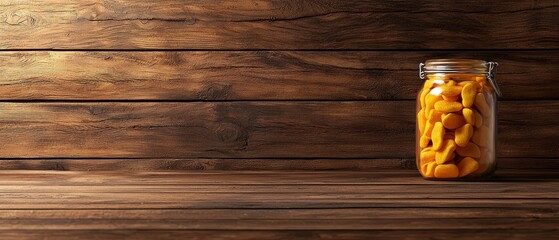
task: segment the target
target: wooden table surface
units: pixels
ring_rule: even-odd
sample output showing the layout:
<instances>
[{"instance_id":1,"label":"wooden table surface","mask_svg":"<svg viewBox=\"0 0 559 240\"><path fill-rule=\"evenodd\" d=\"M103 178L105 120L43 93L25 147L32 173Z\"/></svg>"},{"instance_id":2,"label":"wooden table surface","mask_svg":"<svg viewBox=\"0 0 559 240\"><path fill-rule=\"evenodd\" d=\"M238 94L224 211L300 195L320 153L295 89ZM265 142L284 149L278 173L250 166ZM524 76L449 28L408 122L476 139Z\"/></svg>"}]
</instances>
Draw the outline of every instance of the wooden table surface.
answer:
<instances>
[{"instance_id":1,"label":"wooden table surface","mask_svg":"<svg viewBox=\"0 0 559 240\"><path fill-rule=\"evenodd\" d=\"M499 171L493 180L478 182L428 181L421 179L414 170L393 170L369 172L341 171L198 171L116 172L45 171L14 170L0 172L0 238L5 239L278 239L423 239L427 238L478 239L557 239L559 235L559 175L557 170L542 170L531 172L515 170Z\"/></svg>"}]
</instances>

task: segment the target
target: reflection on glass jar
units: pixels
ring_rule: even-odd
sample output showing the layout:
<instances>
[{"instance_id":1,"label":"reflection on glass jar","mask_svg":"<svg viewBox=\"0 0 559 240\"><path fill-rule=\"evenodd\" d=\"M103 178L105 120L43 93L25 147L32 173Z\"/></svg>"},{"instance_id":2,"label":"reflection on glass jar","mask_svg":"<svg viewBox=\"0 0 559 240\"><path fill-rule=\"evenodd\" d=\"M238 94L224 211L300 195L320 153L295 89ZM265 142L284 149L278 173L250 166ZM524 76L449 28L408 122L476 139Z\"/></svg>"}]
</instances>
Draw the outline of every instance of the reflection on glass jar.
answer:
<instances>
[{"instance_id":1,"label":"reflection on glass jar","mask_svg":"<svg viewBox=\"0 0 559 240\"><path fill-rule=\"evenodd\" d=\"M463 59L433 59L420 64L420 77L426 80L417 96L416 113L417 118L416 135L416 164L423 177L427 179L464 179L483 178L491 176L496 168L496 130L497 96L501 95L492 72L498 63L479 60Z\"/></svg>"}]
</instances>

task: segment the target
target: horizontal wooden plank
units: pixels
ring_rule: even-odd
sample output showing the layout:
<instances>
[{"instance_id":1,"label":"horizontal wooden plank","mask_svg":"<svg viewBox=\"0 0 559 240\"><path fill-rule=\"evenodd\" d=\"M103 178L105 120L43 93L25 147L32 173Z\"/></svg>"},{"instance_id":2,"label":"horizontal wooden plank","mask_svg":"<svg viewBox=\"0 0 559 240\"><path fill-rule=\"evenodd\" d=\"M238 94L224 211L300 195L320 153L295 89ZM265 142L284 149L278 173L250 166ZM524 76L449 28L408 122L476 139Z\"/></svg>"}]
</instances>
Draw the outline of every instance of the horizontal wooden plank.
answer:
<instances>
[{"instance_id":1,"label":"horizontal wooden plank","mask_svg":"<svg viewBox=\"0 0 559 240\"><path fill-rule=\"evenodd\" d=\"M351 157L371 155L374 151L378 157L402 150L398 143L387 149L385 142L387 133L393 134L392 140L411 143L413 139L404 139L412 136L414 122L413 113L409 113L409 119L402 119L396 108L402 106L400 102L388 103L359 103L351 102L335 103L249 102L221 103L166 103L1 103L1 124L0 133L4 136L0 142L4 146L0 151L2 157L160 157L287 157L296 156L305 157L322 156L327 157L344 156Z\"/></svg>"},{"instance_id":2,"label":"horizontal wooden plank","mask_svg":"<svg viewBox=\"0 0 559 240\"><path fill-rule=\"evenodd\" d=\"M415 169L415 159L273 159L268 159L4 159L0 160L0 169L5 170L56 170L79 171L147 171L170 170L197 170L201 171L222 170L368 170L391 169ZM540 168L559 168L559 159L555 160L551 159L547 160L536 160L540 164ZM539 165L533 165L535 168ZM502 165L500 160L500 168Z\"/></svg>"},{"instance_id":3,"label":"horizontal wooden plank","mask_svg":"<svg viewBox=\"0 0 559 240\"><path fill-rule=\"evenodd\" d=\"M327 208L360 208L383 207L399 208L420 207L425 207L429 208L434 206L448 208L454 208L463 206L472 207L517 207L520 205L526 205L532 208L542 208L550 205L556 203L559 199L532 199L528 200L510 199L491 199L487 200L471 199L429 199L431 200L420 199L337 199L333 198L316 200L317 195L311 196L301 199L290 197L276 199L268 198L258 198L258 197L246 199L246 196L240 196L224 200L210 198L205 200L201 199L190 200L186 198L161 199L149 198L138 198L138 195L131 195L120 197L116 196L119 198L113 199L109 197L94 198L90 201L80 201L56 198L42 203L39 199L11 204L0 204L0 209L75 209L84 208L84 204L87 205L87 209L112 209L143 208L147 209L158 208L181 208L204 209L227 208L283 208L287 209L296 208L314 208L318 209ZM17 201L22 198L2 198L1 201ZM81 196L71 195L67 197L95 197L92 195L83 195ZM27 197L30 195L19 195L23 197ZM43 195L41 197L45 198L47 196Z\"/></svg>"},{"instance_id":4,"label":"horizontal wooden plank","mask_svg":"<svg viewBox=\"0 0 559 240\"><path fill-rule=\"evenodd\" d=\"M207 173L193 172L138 172L134 173L96 172L34 171L2 171L0 183L0 209L8 210L13 209L145 209L177 208L186 209L214 209L218 208L235 209L271 208L275 209L296 208L424 208L444 208L436 214L442 214L448 209L488 208L498 212L496 208L529 209L543 213L556 214L558 209L557 171L510 171L498 174L494 181L480 182L438 182L422 180L415 171L405 170L376 172L327 172L245 171L211 172Z\"/></svg>"},{"instance_id":5,"label":"horizontal wooden plank","mask_svg":"<svg viewBox=\"0 0 559 240\"><path fill-rule=\"evenodd\" d=\"M76 196L73 194L97 194L101 197L113 194L117 195L136 194L143 196L149 195L162 196L179 194L183 197L188 196L195 196L194 198L206 195L215 198L221 195L237 196L243 194L251 194L263 196L284 195L296 195L319 194L324 197L330 197L334 195L356 198L397 198L401 199L420 198L439 198L443 197L449 199L465 198L469 197L473 198L496 199L525 198L555 199L559 198L558 182L549 181L544 184L540 182L528 182L517 185L499 183L491 184L479 184L465 185L458 188L451 188L448 184L430 185L425 184L421 185L416 184L409 188L403 188L404 183L398 185L392 184L323 184L275 185L272 190L269 185L259 184L189 184L185 181L180 184L147 184L143 185L133 184L107 184L102 186L89 184L90 185L81 184L56 184L56 182L49 182L53 185L32 185L22 179L20 184L12 182L12 185L5 184L0 186L0 192L8 198L22 194L44 195L53 194L64 194L68 196ZM214 177L218 179L219 175Z\"/></svg>"},{"instance_id":6,"label":"horizontal wooden plank","mask_svg":"<svg viewBox=\"0 0 559 240\"><path fill-rule=\"evenodd\" d=\"M397 159L4 159L0 160L0 169L7 170L55 170L78 171L150 171L173 170L193 170L200 171L223 170L359 170L364 171L388 169L416 169L415 159L407 158L402 159ZM498 158L499 169L559 169L559 158L542 158L538 159L526 158Z\"/></svg>"},{"instance_id":7,"label":"horizontal wooden plank","mask_svg":"<svg viewBox=\"0 0 559 240\"><path fill-rule=\"evenodd\" d=\"M27 219L49 221L50 219L85 220L128 220L132 219L142 221L151 220L155 221L172 220L198 220L203 219L236 220L284 220L295 219L299 220L312 219L341 219L348 220L371 219L434 219L441 218L452 219L473 218L477 219L520 218L559 218L559 209L547 208L538 209L524 208L496 208L440 208L435 210L431 208L350 208L328 209L121 209L107 210L85 209L39 210L0 210L0 219L4 220L17 219Z\"/></svg>"},{"instance_id":8,"label":"horizontal wooden plank","mask_svg":"<svg viewBox=\"0 0 559 240\"><path fill-rule=\"evenodd\" d=\"M403 189L402 185L340 185L303 185L295 186L291 185L285 186L281 185L273 186L273 190L267 185L186 185L120 185L105 187L101 186L57 185L50 186L8 185L1 185L0 191L3 195L1 199L8 201L24 196L28 200L21 202L27 205L38 204L47 204L57 201L74 203L76 199L89 198L94 194L97 201L113 196L119 199L130 199L135 197L145 201L154 201L152 197L158 197L162 199L171 201L175 200L177 195L190 201L200 201L204 199L237 199L241 196L249 194L254 195L253 200L268 198L272 201L279 201L288 198L299 198L318 197L322 199L329 199L333 197L338 197L346 199L429 199L462 199L466 198L491 199L513 199L520 198L559 199L558 185L554 183L547 184L531 183L513 187L509 185L482 185L474 187L461 186L459 190L445 185L439 185L435 187L427 185L416 185L409 189ZM57 196L62 195L73 200L51 199L53 195Z\"/></svg>"},{"instance_id":9,"label":"horizontal wooden plank","mask_svg":"<svg viewBox=\"0 0 559 240\"><path fill-rule=\"evenodd\" d=\"M508 239L513 240L536 239L551 239L559 234L559 230L520 230L504 229L446 230L401 230L391 231L385 230L377 231L373 230L367 231L337 231L333 230L327 231L322 230L304 231L264 231L260 230L240 231L234 231L230 230L226 231L196 230L149 230L140 229L136 230L24 230L2 230L2 238L8 240L24 240L28 239L61 240L104 239L108 240L119 239L124 239L149 240L154 239L165 240L188 239L224 239L228 240L235 239L247 239L256 240L265 239L276 240L295 239L293 240L324 239L353 240L358 239L423 239L427 236L437 239L494 240Z\"/></svg>"},{"instance_id":10,"label":"horizontal wooden plank","mask_svg":"<svg viewBox=\"0 0 559 240\"><path fill-rule=\"evenodd\" d=\"M412 4L395 1L305 1L301 0L277 1L266 0L257 2L226 0L209 2L205 1L185 1L176 0L161 2L139 1L115 1L107 2L99 0L67 1L23 1L2 3L0 30L2 37L0 48L7 49L399 49L404 48L441 49L464 48L557 48L559 44L559 32L555 27L559 20L556 13L559 6L555 1L519 2L502 1L489 3L483 1L441 4L437 1L427 1Z\"/></svg>"},{"instance_id":11,"label":"horizontal wooden plank","mask_svg":"<svg viewBox=\"0 0 559 240\"><path fill-rule=\"evenodd\" d=\"M510 209L512 214L516 211L531 211L542 214L541 219L554 218L558 210L557 171L511 171L500 173L494 181L478 182L446 182L422 180L415 171L398 170L377 172L316 171L307 172L267 171L236 171L202 173L198 172L138 172L134 173L53 171L6 171L0 171L0 212L6 212L0 218L0 227L4 226L13 218L30 219L24 216L32 213L24 210L49 210L51 214L43 215L34 215L37 220L42 216L68 221L79 219L93 220L87 226L106 218L115 219L101 212L106 209L123 210L152 210L168 208L177 209L276 209L306 208L311 209L335 208L334 212L349 208L430 208L437 213L413 216L422 219L417 227L424 228L424 220L437 221L441 214L449 214L453 211L484 208L492 213L479 218L495 218L506 219L501 212ZM343 219L352 220L404 219L409 223L409 215L399 215L387 209L383 216L381 209L378 216L373 215L369 218L356 217ZM65 218L53 213L53 209L84 209L73 217ZM533 224L546 226L546 222L531 222L536 218L525 216L527 222L510 224L528 229ZM175 219L170 216L169 221L195 218L199 216L203 219L229 219L212 217L204 218L202 211ZM300 213L299 217L289 217L281 218L276 215L268 220L318 219ZM461 226L477 228L479 220ZM258 220L256 216L247 213L243 216L248 220ZM137 212L128 216L132 219L143 220ZM202 221L195 227L208 226L215 223ZM281 225L286 226L287 222L280 223L271 221L269 226ZM369 229L372 222L362 225L364 229ZM317 222L315 226L324 226L327 222ZM357 222L348 222L347 225L356 226ZM326 214L330 219L339 219L332 215ZM458 213L454 219L463 220ZM94 210L89 218L87 210ZM60 225L71 225L69 221ZM180 222L173 227L180 228ZM499 225L504 222L492 221Z\"/></svg>"},{"instance_id":12,"label":"horizontal wooden plank","mask_svg":"<svg viewBox=\"0 0 559 240\"><path fill-rule=\"evenodd\" d=\"M414 158L414 119L414 101L394 101L390 102L193 102L119 103L112 102L92 103L0 103L1 143L0 156L7 158L195 158L203 157L218 158ZM555 101L502 102L499 115L499 157L548 158L557 158L559 154L558 142L559 130L555 120L559 117L559 102Z\"/></svg>"},{"instance_id":13,"label":"horizontal wooden plank","mask_svg":"<svg viewBox=\"0 0 559 240\"><path fill-rule=\"evenodd\" d=\"M284 170L276 171L209 171L205 172L193 171L152 171L145 172L141 171L129 172L103 171L49 171L27 170L1 170L0 186L17 186L22 188L48 186L95 186L99 185L114 186L143 186L148 187L152 185L160 187L170 185L202 186L213 185L267 185L349 185L430 185L462 185L473 186L471 181L421 181L419 173L415 170L386 170L380 171L288 171ZM490 188L508 187L512 181L516 187L535 188L533 184L544 184L554 187L559 180L556 169L545 170L541 169L533 170L521 169L513 170L499 170L491 181L479 181L474 184Z\"/></svg>"},{"instance_id":14,"label":"horizontal wooden plank","mask_svg":"<svg viewBox=\"0 0 559 240\"><path fill-rule=\"evenodd\" d=\"M295 219L283 220L265 220L261 219L236 221L216 219L180 220L166 220L159 222L148 220L126 219L115 220L83 219L79 220L65 219L50 219L46 221L42 219L12 219L6 220L0 219L0 230L73 230L133 230L137 229L158 230L173 230L177 229L192 230L310 230L395 230L418 229L431 229L436 230L443 229L462 229L466 230L477 229L496 229L535 230L555 230L559 224L559 218L534 218L482 219L470 218L466 219L369 219L348 220L344 219L309 219L299 220Z\"/></svg>"},{"instance_id":15,"label":"horizontal wooden plank","mask_svg":"<svg viewBox=\"0 0 559 240\"><path fill-rule=\"evenodd\" d=\"M345 51L294 51L202 52L82 52L25 51L21 52L0 52L0 100L27 100L31 99L62 100L352 100L383 99L414 99L421 83L418 77L417 64L431 58L478 58L501 62L496 74L505 99L558 99L559 84L555 79L559 74L559 51L470 51L448 52L367 51L363 52Z\"/></svg>"}]
</instances>

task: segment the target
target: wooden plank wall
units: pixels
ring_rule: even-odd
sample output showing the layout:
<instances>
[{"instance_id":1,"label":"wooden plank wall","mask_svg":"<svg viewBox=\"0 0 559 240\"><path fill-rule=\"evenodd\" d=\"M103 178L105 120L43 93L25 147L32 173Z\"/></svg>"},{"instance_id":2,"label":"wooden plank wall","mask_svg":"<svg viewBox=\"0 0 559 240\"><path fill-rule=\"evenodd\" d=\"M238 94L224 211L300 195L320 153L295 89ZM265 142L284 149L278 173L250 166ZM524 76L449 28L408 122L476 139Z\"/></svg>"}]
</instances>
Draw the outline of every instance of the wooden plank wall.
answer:
<instances>
[{"instance_id":1,"label":"wooden plank wall","mask_svg":"<svg viewBox=\"0 0 559 240\"><path fill-rule=\"evenodd\" d=\"M56 0L0 1L0 159L0 169L118 170L133 169L333 169L369 170L379 168L414 168L414 97L421 83L417 76L417 64L429 58L450 57L467 57L499 61L498 78L504 95L499 104L499 164L505 168L559 168L559 3L555 1L430 1L288 0L149 1L145 0Z\"/></svg>"}]
</instances>

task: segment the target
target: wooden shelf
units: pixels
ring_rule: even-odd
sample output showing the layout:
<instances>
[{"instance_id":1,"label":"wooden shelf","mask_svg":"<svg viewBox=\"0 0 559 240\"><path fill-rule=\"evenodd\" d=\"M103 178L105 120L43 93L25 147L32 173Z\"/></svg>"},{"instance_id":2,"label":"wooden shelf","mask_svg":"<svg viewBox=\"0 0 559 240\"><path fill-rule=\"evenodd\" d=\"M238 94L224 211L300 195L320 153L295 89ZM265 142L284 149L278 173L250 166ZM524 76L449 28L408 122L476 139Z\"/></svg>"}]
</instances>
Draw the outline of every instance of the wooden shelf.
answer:
<instances>
[{"instance_id":1,"label":"wooden shelf","mask_svg":"<svg viewBox=\"0 0 559 240\"><path fill-rule=\"evenodd\" d=\"M184 239L188 238L205 239L350 239L391 238L422 239L429 237L464 239L479 239L554 238L559 232L559 175L556 170L530 171L509 170L498 172L493 180L478 182L430 181L422 180L414 170L395 170L371 172L336 171L231 171L213 172L201 171L115 172L45 171L13 170L0 172L0 234L2 239L124 239Z\"/></svg>"}]
</instances>

